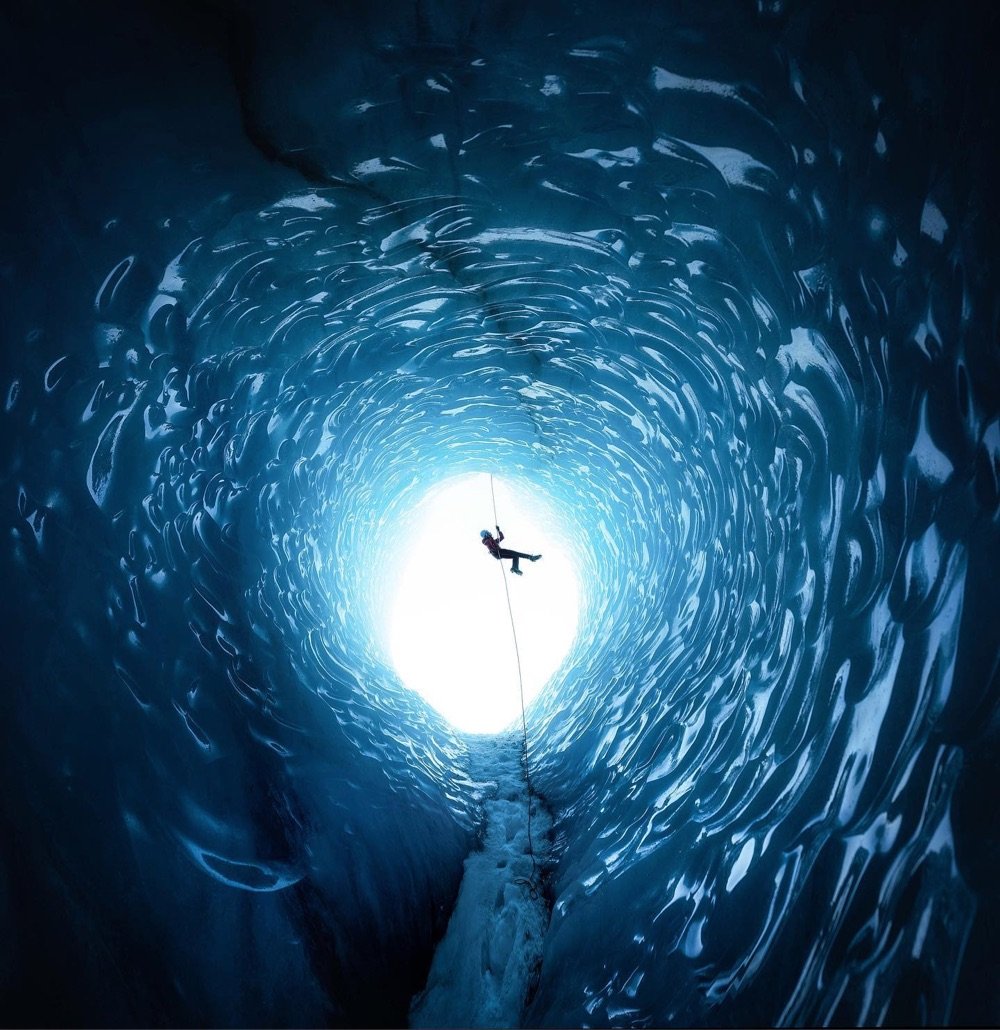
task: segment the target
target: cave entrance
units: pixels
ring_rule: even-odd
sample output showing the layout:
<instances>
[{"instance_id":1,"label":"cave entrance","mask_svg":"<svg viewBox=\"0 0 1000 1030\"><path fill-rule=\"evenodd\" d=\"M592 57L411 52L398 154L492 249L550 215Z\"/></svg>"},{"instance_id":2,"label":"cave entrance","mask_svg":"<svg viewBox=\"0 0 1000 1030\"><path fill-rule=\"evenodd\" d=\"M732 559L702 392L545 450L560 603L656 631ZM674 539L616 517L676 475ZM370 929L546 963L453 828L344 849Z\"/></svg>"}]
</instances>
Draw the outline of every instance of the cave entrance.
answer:
<instances>
[{"instance_id":1,"label":"cave entrance","mask_svg":"<svg viewBox=\"0 0 1000 1030\"><path fill-rule=\"evenodd\" d=\"M495 734L520 719L520 691L503 575L507 576L511 607L516 625L526 704L536 697L559 668L575 637L580 611L580 588L567 527L561 526L556 507L527 485L494 477L498 517L506 538L503 546L543 554L542 561L522 564L524 575L517 577L490 556L480 539L481 529L494 529L489 473L456 476L429 490L414 509L407 526L393 535L399 553L388 563L396 575L390 589L385 631L389 659L404 684L421 696L462 733Z\"/></svg>"}]
</instances>

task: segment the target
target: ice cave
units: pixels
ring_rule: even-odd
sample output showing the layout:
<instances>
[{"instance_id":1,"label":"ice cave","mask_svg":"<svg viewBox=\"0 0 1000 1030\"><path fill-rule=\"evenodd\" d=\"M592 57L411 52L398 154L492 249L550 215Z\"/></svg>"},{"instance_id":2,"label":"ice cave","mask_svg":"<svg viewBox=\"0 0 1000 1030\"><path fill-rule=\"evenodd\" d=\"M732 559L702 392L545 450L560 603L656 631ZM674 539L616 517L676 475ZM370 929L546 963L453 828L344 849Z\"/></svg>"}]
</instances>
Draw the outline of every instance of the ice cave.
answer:
<instances>
[{"instance_id":1,"label":"ice cave","mask_svg":"<svg viewBox=\"0 0 1000 1030\"><path fill-rule=\"evenodd\" d=\"M381 0L12 1L0 13L4 181L0 230L0 631L4 643L0 695L0 1022L36 1026L471 1026L544 1027L987 1025L1000 1023L1000 776L1000 312L997 181L999 13L986 3L807 0ZM525 559L518 571L480 545L499 528Z\"/></svg>"}]
</instances>

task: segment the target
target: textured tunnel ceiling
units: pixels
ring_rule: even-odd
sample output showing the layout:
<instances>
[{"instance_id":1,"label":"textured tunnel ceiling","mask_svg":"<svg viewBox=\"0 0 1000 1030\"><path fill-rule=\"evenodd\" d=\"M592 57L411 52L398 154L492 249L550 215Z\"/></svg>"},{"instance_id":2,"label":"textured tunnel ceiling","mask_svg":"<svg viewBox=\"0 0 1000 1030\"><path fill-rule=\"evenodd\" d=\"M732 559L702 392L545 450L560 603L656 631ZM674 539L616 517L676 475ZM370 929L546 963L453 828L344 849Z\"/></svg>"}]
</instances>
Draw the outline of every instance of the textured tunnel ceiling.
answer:
<instances>
[{"instance_id":1,"label":"textured tunnel ceiling","mask_svg":"<svg viewBox=\"0 0 1000 1030\"><path fill-rule=\"evenodd\" d=\"M4 625L10 682L4 693L5 992L41 1023L396 1024L424 979L478 824L463 742L388 667L365 618L381 534L443 477L497 470L545 496L577 536L587 612L570 657L528 719L538 789L556 814L551 922L527 1025L941 1022L995 1017L995 992L970 987L994 959L996 831L983 824L995 747L998 468L995 224L987 133L997 100L977 44L996 29L988 12L883 7L851 21L827 3L619 11L611 5L316 5L18 11L8 16L6 120L18 145L4 246Z\"/></svg>"}]
</instances>

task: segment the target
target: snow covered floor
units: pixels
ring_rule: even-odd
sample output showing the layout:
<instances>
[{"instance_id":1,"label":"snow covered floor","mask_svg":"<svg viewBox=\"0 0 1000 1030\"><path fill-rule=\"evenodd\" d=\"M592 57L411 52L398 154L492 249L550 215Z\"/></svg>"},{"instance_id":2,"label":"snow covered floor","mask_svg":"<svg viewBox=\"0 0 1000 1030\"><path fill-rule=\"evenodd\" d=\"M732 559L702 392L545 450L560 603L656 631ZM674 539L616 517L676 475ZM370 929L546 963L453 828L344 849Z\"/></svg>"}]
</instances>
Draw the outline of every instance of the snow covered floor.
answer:
<instances>
[{"instance_id":1,"label":"snow covered floor","mask_svg":"<svg viewBox=\"0 0 1000 1030\"><path fill-rule=\"evenodd\" d=\"M532 865L528 850L528 796L521 763L521 736L519 732L474 739L470 746L470 775L483 789L485 822L483 849L468 856L459 895L445 934L435 954L425 989L413 999L410 1015L411 1027L520 1027L525 1000L540 967L543 937L548 925L549 911L541 891L534 900L527 885L515 881L531 877ZM537 797L532 799L532 836L539 877L546 858L551 816Z\"/></svg>"}]
</instances>

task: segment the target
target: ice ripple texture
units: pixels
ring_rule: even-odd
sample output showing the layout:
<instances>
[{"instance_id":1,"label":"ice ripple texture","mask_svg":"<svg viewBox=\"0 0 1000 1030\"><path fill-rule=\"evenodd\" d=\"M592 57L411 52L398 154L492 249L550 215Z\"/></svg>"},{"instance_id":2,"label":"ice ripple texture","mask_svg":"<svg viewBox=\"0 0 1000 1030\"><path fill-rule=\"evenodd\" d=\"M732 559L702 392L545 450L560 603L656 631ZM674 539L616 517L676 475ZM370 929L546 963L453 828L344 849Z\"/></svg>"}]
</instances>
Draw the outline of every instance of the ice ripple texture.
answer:
<instances>
[{"instance_id":1,"label":"ice ripple texture","mask_svg":"<svg viewBox=\"0 0 1000 1030\"><path fill-rule=\"evenodd\" d=\"M993 274L976 219L963 208L977 181L954 155L941 161L905 108L913 80L869 82L860 58L835 96L836 57L819 47L823 7L625 18L601 6L522 13L513 29L495 12L338 23L339 40L261 16L245 30L241 101L250 138L308 181L251 207L229 197L168 231L149 255L137 249L108 261L72 341L8 381L5 434L15 441L4 478L14 575L28 611L43 612L90 671L50 672L52 691L13 706L30 751L72 822L99 791L108 835L95 851L83 831L47 830L69 895L94 889L79 924L115 929L108 955L153 925L156 953L141 958L165 983L122 990L127 1017L199 1015L211 1023L349 1021L405 1010L448 914L476 818L462 741L399 685L372 641L380 544L430 483L456 472L496 469L543 492L585 542L586 618L570 658L528 720L537 784L557 814L554 907L529 1025L937 1023L949 1020L966 944L989 887L983 872L995 834L964 814L995 732L995 563L1000 460ZM193 922L221 978L210 977L185 941ZM115 868L129 905L99 884ZM88 842L80 873L64 870Z\"/></svg>"}]
</instances>

